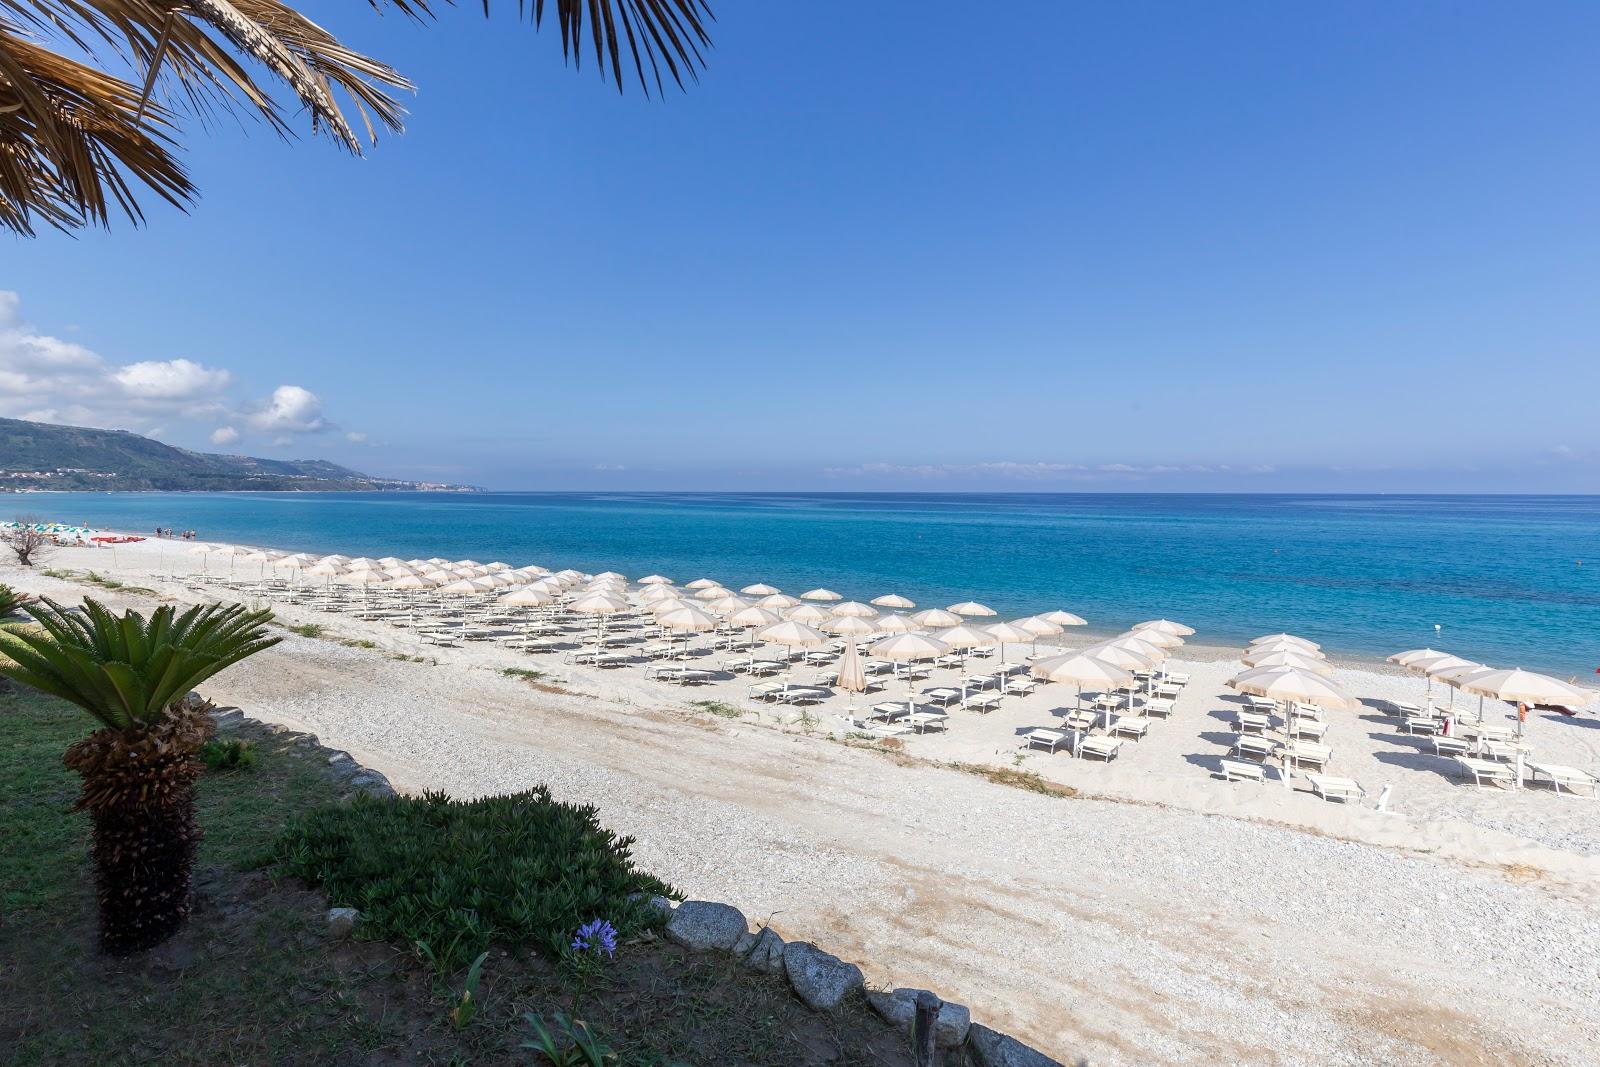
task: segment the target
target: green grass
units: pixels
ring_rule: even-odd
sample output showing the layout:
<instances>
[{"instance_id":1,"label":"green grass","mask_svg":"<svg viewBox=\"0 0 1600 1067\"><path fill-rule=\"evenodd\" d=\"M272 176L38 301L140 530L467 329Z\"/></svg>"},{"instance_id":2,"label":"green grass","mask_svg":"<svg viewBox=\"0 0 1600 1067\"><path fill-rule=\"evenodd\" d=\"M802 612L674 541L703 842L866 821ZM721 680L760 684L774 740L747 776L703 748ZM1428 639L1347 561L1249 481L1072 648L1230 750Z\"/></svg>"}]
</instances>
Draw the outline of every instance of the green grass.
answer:
<instances>
[{"instance_id":1,"label":"green grass","mask_svg":"<svg viewBox=\"0 0 1600 1067\"><path fill-rule=\"evenodd\" d=\"M329 941L322 927L328 899L296 878L276 876L267 868L290 823L351 846L350 861L322 858L338 869L389 873L417 906L439 905L427 923L461 927L468 907L503 926L517 894L504 883L537 867L536 882L569 881L549 895L571 914L618 919L615 901L623 886L656 886L646 875L623 873L616 840L593 824L592 812L548 803L542 794L478 805L433 800L335 805L344 790L326 764L327 750L248 722L220 738L247 741L259 757L253 769L202 775L196 795L203 832L196 870L197 908L184 929L165 945L125 961L98 953L87 818L71 810L79 780L60 763L63 750L95 726L90 717L63 702L30 693L0 695L0 1061L8 1067L254 1064L341 1065L365 1062L536 1067L546 1061L521 1047L532 1035L524 1014L575 1010L617 1054L609 1067L664 1067L676 1063L789 1067L910 1067L904 1040L857 1002L838 1015L818 1015L800 1004L781 977L753 974L727 956L691 954L646 932L623 940L615 959L583 980L527 940L495 940L483 965L473 1018L458 1029L448 1016L462 1002L463 974L440 975L418 963L408 945L373 940ZM566 855L535 863L523 833ZM547 913L547 905L524 902L530 916ZM406 855L413 848L433 855L426 863ZM475 863L483 877L458 877ZM548 950L554 930L534 939Z\"/></svg>"},{"instance_id":2,"label":"green grass","mask_svg":"<svg viewBox=\"0 0 1600 1067\"><path fill-rule=\"evenodd\" d=\"M259 754L252 742L235 739L213 739L204 744L199 753L199 757L209 771L221 773L230 771L254 769L259 760Z\"/></svg>"},{"instance_id":3,"label":"green grass","mask_svg":"<svg viewBox=\"0 0 1600 1067\"><path fill-rule=\"evenodd\" d=\"M1060 798L1071 798L1079 795L1075 787L1049 781L1036 773L1012 768L1001 768L978 764L957 762L950 765L955 769L985 778L992 782L1044 795Z\"/></svg>"},{"instance_id":4,"label":"green grass","mask_svg":"<svg viewBox=\"0 0 1600 1067\"><path fill-rule=\"evenodd\" d=\"M324 634L324 626L314 623L303 623L305 624L285 625L285 629L289 632L307 638L321 638Z\"/></svg>"},{"instance_id":5,"label":"green grass","mask_svg":"<svg viewBox=\"0 0 1600 1067\"><path fill-rule=\"evenodd\" d=\"M379 647L376 642L366 639L342 639L338 642L343 646L347 647L371 650Z\"/></svg>"},{"instance_id":6,"label":"green grass","mask_svg":"<svg viewBox=\"0 0 1600 1067\"><path fill-rule=\"evenodd\" d=\"M536 681L544 677L546 672L538 670L514 667L500 668L499 673L506 677L530 681Z\"/></svg>"},{"instance_id":7,"label":"green grass","mask_svg":"<svg viewBox=\"0 0 1600 1067\"><path fill-rule=\"evenodd\" d=\"M715 700L696 700L691 702L691 706L720 717L729 718L740 718L745 712L736 706L723 701Z\"/></svg>"}]
</instances>

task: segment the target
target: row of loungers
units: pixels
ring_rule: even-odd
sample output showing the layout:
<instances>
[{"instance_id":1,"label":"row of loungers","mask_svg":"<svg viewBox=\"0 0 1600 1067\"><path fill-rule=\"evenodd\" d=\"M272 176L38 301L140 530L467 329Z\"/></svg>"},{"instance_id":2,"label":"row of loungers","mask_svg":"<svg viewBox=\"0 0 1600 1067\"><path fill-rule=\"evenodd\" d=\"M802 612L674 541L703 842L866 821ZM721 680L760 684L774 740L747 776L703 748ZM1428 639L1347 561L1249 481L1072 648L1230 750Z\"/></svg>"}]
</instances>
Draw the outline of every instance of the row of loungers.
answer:
<instances>
[{"instance_id":1,"label":"row of loungers","mask_svg":"<svg viewBox=\"0 0 1600 1067\"><path fill-rule=\"evenodd\" d=\"M1189 681L1188 674L1168 676L1133 715L1135 694L1129 691L1121 699L1112 694L1101 694L1093 703L1094 710L1075 708L1067 713L1063 723L1069 729L1045 728L1035 729L1022 736L1022 747L1031 750L1043 750L1053 754L1062 748L1075 757L1091 756L1107 762L1117 757L1126 741L1139 741L1146 735L1155 717L1167 718L1173 711L1175 698ZM1091 732L1102 725L1106 733L1097 736ZM1116 710L1124 706L1130 714L1116 714Z\"/></svg>"}]
</instances>

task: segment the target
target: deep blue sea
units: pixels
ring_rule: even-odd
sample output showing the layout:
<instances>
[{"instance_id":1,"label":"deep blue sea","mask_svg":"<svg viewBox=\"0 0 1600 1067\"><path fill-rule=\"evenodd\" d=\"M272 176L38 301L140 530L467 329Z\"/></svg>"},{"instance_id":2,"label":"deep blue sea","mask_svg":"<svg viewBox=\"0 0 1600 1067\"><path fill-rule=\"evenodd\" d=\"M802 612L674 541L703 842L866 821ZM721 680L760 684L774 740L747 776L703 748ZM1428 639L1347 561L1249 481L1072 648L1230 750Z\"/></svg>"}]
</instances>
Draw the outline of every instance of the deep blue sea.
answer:
<instances>
[{"instance_id":1,"label":"deep blue sea","mask_svg":"<svg viewBox=\"0 0 1600 1067\"><path fill-rule=\"evenodd\" d=\"M795 593L820 584L862 601L893 590L929 607L974 598L1010 617L1056 608L1074 611L1105 632L1158 615L1192 624L1199 642L1229 642L1280 629L1308 635L1332 651L1377 656L1427 644L1498 665L1590 674L1600 662L1600 497L986 494L111 494L73 493L18 498L17 506L55 518L147 532L157 525L196 529L202 538L353 555L441 556L623 572L633 578L657 571L682 582L706 575L734 588L761 580Z\"/></svg>"}]
</instances>

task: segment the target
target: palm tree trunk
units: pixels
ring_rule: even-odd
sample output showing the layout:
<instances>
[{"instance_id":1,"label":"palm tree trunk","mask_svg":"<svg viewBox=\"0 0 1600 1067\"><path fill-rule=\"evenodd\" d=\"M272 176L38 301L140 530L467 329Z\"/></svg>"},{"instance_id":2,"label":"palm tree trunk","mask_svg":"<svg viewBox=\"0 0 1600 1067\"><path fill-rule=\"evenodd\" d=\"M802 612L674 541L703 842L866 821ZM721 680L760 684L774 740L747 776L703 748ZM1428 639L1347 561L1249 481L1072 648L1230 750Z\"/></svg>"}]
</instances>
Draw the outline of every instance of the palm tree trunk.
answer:
<instances>
[{"instance_id":1,"label":"palm tree trunk","mask_svg":"<svg viewBox=\"0 0 1600 1067\"><path fill-rule=\"evenodd\" d=\"M175 932L185 922L192 905L192 868L200 832L195 813L194 786L203 768L195 753L216 728L205 710L173 708L168 719L151 728L101 729L68 748L64 762L83 777L83 789L75 808L88 811L94 828L92 854L96 872L102 949L123 956L155 946Z\"/></svg>"}]
</instances>

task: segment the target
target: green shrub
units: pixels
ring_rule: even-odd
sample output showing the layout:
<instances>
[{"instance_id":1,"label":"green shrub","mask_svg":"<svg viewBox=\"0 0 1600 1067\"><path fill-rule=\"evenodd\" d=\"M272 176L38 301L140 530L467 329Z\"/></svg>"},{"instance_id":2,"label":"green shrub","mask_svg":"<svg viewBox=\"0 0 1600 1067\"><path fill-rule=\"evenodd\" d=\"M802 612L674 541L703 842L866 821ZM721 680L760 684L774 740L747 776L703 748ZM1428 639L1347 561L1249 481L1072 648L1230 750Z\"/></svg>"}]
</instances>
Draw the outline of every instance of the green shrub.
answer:
<instances>
[{"instance_id":1,"label":"green shrub","mask_svg":"<svg viewBox=\"0 0 1600 1067\"><path fill-rule=\"evenodd\" d=\"M255 746L247 741L228 739L207 741L199 750L198 756L210 772L223 772L237 770L249 770L256 766L259 756Z\"/></svg>"},{"instance_id":2,"label":"green shrub","mask_svg":"<svg viewBox=\"0 0 1600 1067\"><path fill-rule=\"evenodd\" d=\"M374 936L405 941L442 974L458 970L495 942L530 945L558 958L581 923L606 917L624 937L657 922L644 894L677 895L664 882L635 868L630 856L633 838L619 837L599 824L594 807L555 802L544 785L527 792L458 802L441 793L379 798L359 794L351 803L319 807L291 822L275 851L279 870L325 887L332 905L359 908L364 930Z\"/></svg>"},{"instance_id":3,"label":"green shrub","mask_svg":"<svg viewBox=\"0 0 1600 1067\"><path fill-rule=\"evenodd\" d=\"M311 623L288 625L284 628L294 634L309 638L320 638L325 630L320 624Z\"/></svg>"},{"instance_id":4,"label":"green shrub","mask_svg":"<svg viewBox=\"0 0 1600 1067\"><path fill-rule=\"evenodd\" d=\"M737 718L743 715L742 709L726 702L717 700L696 700L690 702L692 706L717 716L727 718Z\"/></svg>"}]
</instances>

